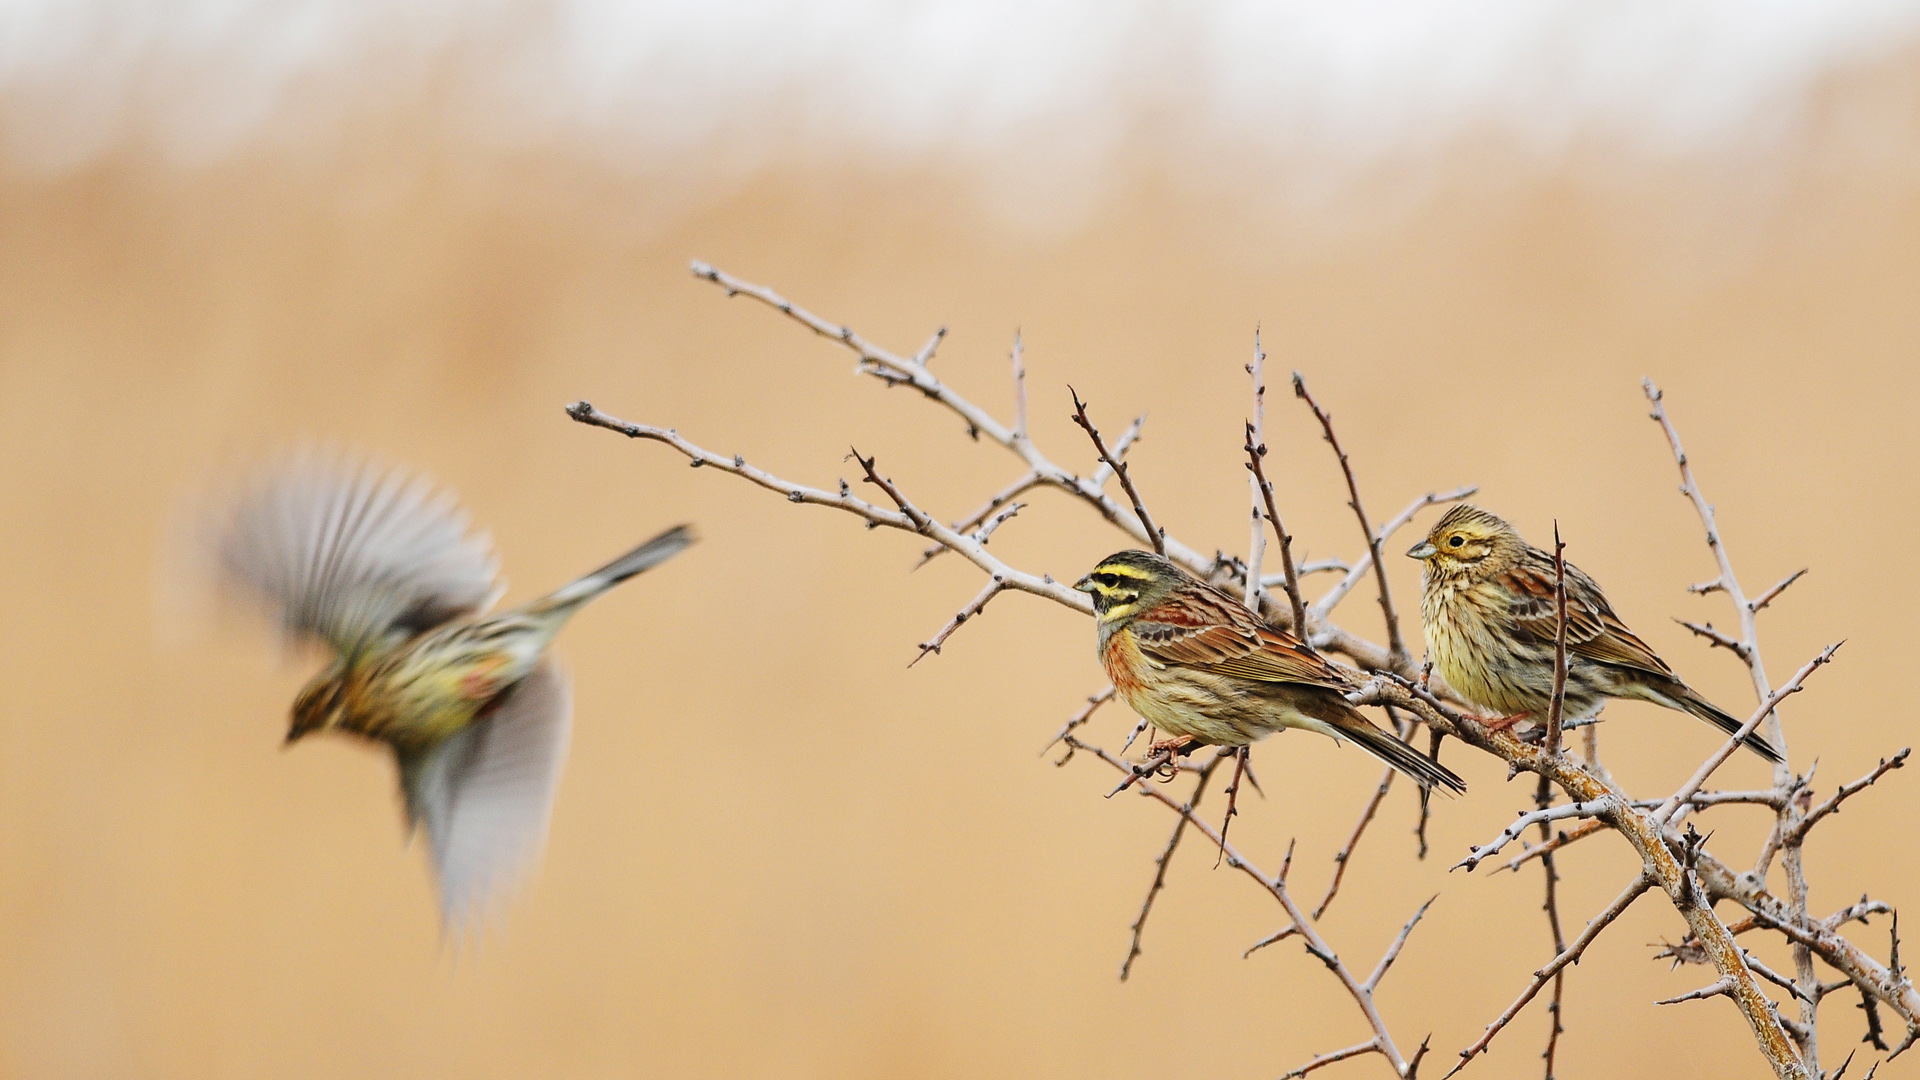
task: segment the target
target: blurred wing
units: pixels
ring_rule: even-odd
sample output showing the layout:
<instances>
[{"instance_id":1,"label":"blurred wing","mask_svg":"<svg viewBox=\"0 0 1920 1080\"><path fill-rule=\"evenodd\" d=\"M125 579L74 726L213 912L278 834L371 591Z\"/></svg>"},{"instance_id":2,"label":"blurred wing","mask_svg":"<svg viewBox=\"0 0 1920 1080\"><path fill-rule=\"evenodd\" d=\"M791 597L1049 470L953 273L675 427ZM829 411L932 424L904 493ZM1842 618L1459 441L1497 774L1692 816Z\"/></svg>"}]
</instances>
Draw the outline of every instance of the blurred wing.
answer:
<instances>
[{"instance_id":1,"label":"blurred wing","mask_svg":"<svg viewBox=\"0 0 1920 1080\"><path fill-rule=\"evenodd\" d=\"M425 478L320 452L306 452L266 473L245 488L216 527L212 543L224 575L269 603L288 635L322 641L347 654L412 635L453 618L484 611L495 600L497 563L486 537L467 537L469 520L446 494L437 492Z\"/></svg>"},{"instance_id":2,"label":"blurred wing","mask_svg":"<svg viewBox=\"0 0 1920 1080\"><path fill-rule=\"evenodd\" d=\"M1597 661L1625 666L1671 677L1671 669L1615 615L1596 582L1570 564L1566 568L1567 606L1567 639L1569 652ZM1556 636L1558 619L1554 595L1554 572L1551 556L1535 550L1528 561L1503 574L1499 580L1512 598L1509 612L1516 630L1550 647Z\"/></svg>"},{"instance_id":3,"label":"blurred wing","mask_svg":"<svg viewBox=\"0 0 1920 1080\"><path fill-rule=\"evenodd\" d=\"M497 890L521 874L537 856L545 838L553 797L569 743L571 704L567 678L549 659L507 691L493 711L439 745L423 750L398 749L402 787L411 821L428 834L446 927L463 927Z\"/></svg>"},{"instance_id":4,"label":"blurred wing","mask_svg":"<svg viewBox=\"0 0 1920 1080\"><path fill-rule=\"evenodd\" d=\"M1191 604L1171 600L1154 609L1152 622L1144 617L1130 626L1143 656L1155 662L1207 669L1256 681L1316 685L1346 690L1352 685L1337 666L1303 648L1295 639L1263 626L1234 601L1225 598L1205 611L1193 610Z\"/></svg>"}]
</instances>

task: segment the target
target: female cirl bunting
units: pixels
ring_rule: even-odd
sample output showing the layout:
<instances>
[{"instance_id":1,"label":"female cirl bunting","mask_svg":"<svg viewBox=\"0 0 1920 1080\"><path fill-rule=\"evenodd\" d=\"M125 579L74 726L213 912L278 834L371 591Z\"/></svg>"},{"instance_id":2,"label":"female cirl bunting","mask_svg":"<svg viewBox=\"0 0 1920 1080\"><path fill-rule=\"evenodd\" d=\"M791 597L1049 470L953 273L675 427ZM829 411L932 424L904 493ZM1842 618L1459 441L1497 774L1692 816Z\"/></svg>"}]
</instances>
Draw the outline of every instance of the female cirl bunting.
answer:
<instances>
[{"instance_id":1,"label":"female cirl bunting","mask_svg":"<svg viewBox=\"0 0 1920 1080\"><path fill-rule=\"evenodd\" d=\"M1344 698L1357 685L1347 670L1302 647L1296 639L1267 625L1232 597L1195 578L1167 558L1130 549L1108 557L1074 586L1090 595L1096 611L1100 658L1117 692L1140 717L1175 738L1156 747L1182 753L1198 745L1245 746L1281 728L1299 728L1354 742L1419 784L1463 793L1466 785L1457 775L1375 726Z\"/></svg>"},{"instance_id":2,"label":"female cirl bunting","mask_svg":"<svg viewBox=\"0 0 1920 1080\"><path fill-rule=\"evenodd\" d=\"M673 528L592 573L509 612L485 615L502 590L495 585L497 562L485 537L467 536L468 517L423 479L324 453L307 451L258 476L215 522L209 539L224 579L267 603L288 635L328 647L333 660L295 699L288 742L317 731L335 731L386 744L395 753L409 823L428 834L446 924L460 926L505 879L531 861L545 835L553 794L569 738L570 697L567 679L545 651L568 617L611 587L675 555L694 540L687 526Z\"/></svg>"},{"instance_id":3,"label":"female cirl bunting","mask_svg":"<svg viewBox=\"0 0 1920 1080\"><path fill-rule=\"evenodd\" d=\"M1430 657L1446 683L1470 701L1498 713L1493 725L1506 728L1526 717L1544 721L1550 708L1558 621L1554 556L1528 544L1508 522L1478 507L1460 503L1447 512L1409 556L1425 562L1422 613ZM1568 718L1591 718L1609 698L1638 699L1692 714L1733 735L1744 723L1692 690L1617 617L1595 581L1570 564L1565 564L1567 661L1564 713ZM1755 730L1743 743L1771 763L1783 760L1767 738Z\"/></svg>"}]
</instances>

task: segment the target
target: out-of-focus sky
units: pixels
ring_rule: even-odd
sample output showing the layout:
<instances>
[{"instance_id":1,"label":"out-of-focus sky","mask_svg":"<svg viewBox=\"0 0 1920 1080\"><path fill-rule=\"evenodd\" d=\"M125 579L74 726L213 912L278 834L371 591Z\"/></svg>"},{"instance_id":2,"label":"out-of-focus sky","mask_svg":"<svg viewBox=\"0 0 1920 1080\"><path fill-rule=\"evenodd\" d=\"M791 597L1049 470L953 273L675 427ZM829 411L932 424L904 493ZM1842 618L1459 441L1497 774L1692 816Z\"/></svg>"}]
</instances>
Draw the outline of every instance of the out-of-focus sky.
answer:
<instances>
[{"instance_id":1,"label":"out-of-focus sky","mask_svg":"<svg viewBox=\"0 0 1920 1080\"><path fill-rule=\"evenodd\" d=\"M712 184L791 158L855 155L881 169L964 166L1001 201L1047 216L1104 193L1123 151L1143 137L1173 159L1157 163L1171 176L1199 181L1227 147L1262 174L1270 197L1319 203L1387 168L1427 173L1468 139L1501 142L1521 170L1548 170L1580 147L1603 144L1615 169L1652 159L1761 154L1777 166L1811 137L1820 93L1838 74L1898 57L1920 37L1920 8L1899 1L1614 3L1086 3L686 2L408 3L230 0L165 3L10 1L0 7L0 85L9 103L0 142L10 167L58 174L132 142L186 167L256 144L337 147L342 126L372 104L428 96L439 120L466 137L516 148L567 141L626 171Z\"/></svg>"},{"instance_id":2,"label":"out-of-focus sky","mask_svg":"<svg viewBox=\"0 0 1920 1080\"><path fill-rule=\"evenodd\" d=\"M905 353L948 326L934 370L985 409L1008 413L1007 348L1022 334L1036 443L1070 469L1090 466L1067 412L1070 383L1106 425L1151 413L1131 467L1158 520L1196 550L1245 549L1244 365L1260 326L1275 378L1298 367L1333 413L1375 517L1462 483L1540 543L1558 526L1624 618L1700 690L1738 714L1753 701L1744 670L1671 619L1731 620L1723 597L1688 594L1714 567L1639 387L1659 380L1748 588L1812 567L1760 620L1775 677L1842 637L1841 657L1785 708L1791 760L1826 790L1912 740L1904 681L1920 619L1920 570L1900 553L1919 528L1920 8L1897 3L1153 4L0 3L0 640L0 1077L685 1077L1270 1076L1365 1034L1319 964L1290 946L1240 954L1278 926L1273 903L1195 846L1176 858L1131 982L1113 978L1170 822L1083 756L1060 770L1034 752L1102 681L1087 621L1043 600L1007 595L910 671L906 661L981 585L958 558L910 572L923 546L565 419L576 399L830 489L856 444L934 515L958 519L1023 468L927 404L851 376L844 350L686 273L701 258ZM245 619L180 633L164 545L209 478L301 437L322 437L418 467L451 487L495 538L517 603L682 520L704 541L583 612L556 645L576 679L575 740L541 870L473 949L446 949L421 852L403 845L389 762L339 739L280 748L290 698L311 672ZM1380 998L1396 1033L1450 1061L1548 957L1538 874L1447 873L1533 799L1491 760L1447 751L1472 793L1439 807L1420 861L1405 784L1389 795L1322 932L1361 967L1437 892ZM1560 1077L1756 1075L1751 1036L1722 1000L1654 1007L1704 980L1651 957L1684 927L1651 897L1585 956L1570 984ZM1266 798L1242 798L1235 841L1269 868L1296 838L1295 878L1317 893L1379 770L1355 750L1292 733L1255 750ZM1908 830L1920 797L1900 772L1823 826L1807 852L1815 909L1920 896ZM1358 554L1345 488L1312 420L1276 389L1267 422L1280 505L1305 559ZM1633 794L1670 793L1718 742L1705 724L1626 702L1602 726L1606 764ZM1124 541L1074 504L1040 496L992 538L1009 563L1070 581ZM1636 871L1625 846L1598 837L1561 861L1566 919L1578 926ZM1544 1014L1526 1012L1468 1077L1538 1077ZM1737 864L1764 835L1760 813L1712 810L1713 847ZM1864 1031L1840 995L1822 1013L1829 1070ZM1369 581L1337 611L1349 630L1381 632ZM1415 638L1415 564L1392 556L1387 573ZM1134 721L1112 708L1087 730L1116 746ZM1742 754L1716 782L1757 787L1766 771ZM1878 1077L1919 1076L1909 1054ZM1855 938L1885 956L1880 923Z\"/></svg>"}]
</instances>

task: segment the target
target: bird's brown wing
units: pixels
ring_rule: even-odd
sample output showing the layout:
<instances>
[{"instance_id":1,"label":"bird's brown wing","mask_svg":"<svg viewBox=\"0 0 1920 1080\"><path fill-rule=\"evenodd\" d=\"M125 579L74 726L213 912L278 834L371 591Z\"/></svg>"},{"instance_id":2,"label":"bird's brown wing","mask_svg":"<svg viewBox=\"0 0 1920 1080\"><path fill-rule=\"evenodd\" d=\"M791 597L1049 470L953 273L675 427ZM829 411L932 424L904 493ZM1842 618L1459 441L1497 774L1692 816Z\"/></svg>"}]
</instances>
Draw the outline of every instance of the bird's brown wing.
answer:
<instances>
[{"instance_id":1,"label":"bird's brown wing","mask_svg":"<svg viewBox=\"0 0 1920 1080\"><path fill-rule=\"evenodd\" d=\"M1260 624L1250 613L1228 598L1175 597L1142 614L1131 626L1138 648L1147 659L1158 663L1207 669L1256 681L1313 685L1345 690L1353 685L1341 668L1302 647L1296 639Z\"/></svg>"},{"instance_id":2,"label":"bird's brown wing","mask_svg":"<svg viewBox=\"0 0 1920 1080\"><path fill-rule=\"evenodd\" d=\"M1572 565L1566 565L1567 610L1567 640L1569 652L1596 661L1637 669L1672 678L1672 670L1616 616L1596 582ZM1499 579L1512 599L1509 614L1516 632L1529 635L1538 643L1550 646L1556 638L1557 620L1552 557L1534 548L1527 561L1503 573Z\"/></svg>"},{"instance_id":3,"label":"bird's brown wing","mask_svg":"<svg viewBox=\"0 0 1920 1080\"><path fill-rule=\"evenodd\" d=\"M482 612L497 598L495 557L485 536L468 536L468 516L423 478L326 451L309 450L295 454L254 478L222 513L209 519L209 542L225 579L264 601L290 636L320 641L345 654L388 645L455 618Z\"/></svg>"}]
</instances>

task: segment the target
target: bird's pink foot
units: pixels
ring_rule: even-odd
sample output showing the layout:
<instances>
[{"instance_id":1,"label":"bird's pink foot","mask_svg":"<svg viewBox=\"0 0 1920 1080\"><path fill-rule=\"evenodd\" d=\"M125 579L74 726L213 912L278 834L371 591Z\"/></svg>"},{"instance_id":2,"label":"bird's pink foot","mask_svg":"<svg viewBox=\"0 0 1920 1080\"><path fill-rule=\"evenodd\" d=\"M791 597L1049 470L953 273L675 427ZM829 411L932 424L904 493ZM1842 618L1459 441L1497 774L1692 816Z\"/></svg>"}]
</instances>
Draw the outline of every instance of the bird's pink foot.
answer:
<instances>
[{"instance_id":1,"label":"bird's pink foot","mask_svg":"<svg viewBox=\"0 0 1920 1080\"><path fill-rule=\"evenodd\" d=\"M1193 740L1187 737L1176 737L1156 741L1149 746L1148 751L1149 757L1155 756L1162 753L1166 753L1172 758L1183 756L1191 752L1197 745Z\"/></svg>"},{"instance_id":2,"label":"bird's pink foot","mask_svg":"<svg viewBox=\"0 0 1920 1080\"><path fill-rule=\"evenodd\" d=\"M1146 762L1142 765L1153 764L1151 772L1163 779L1171 779L1178 771L1177 763L1179 758L1189 753L1200 745L1197 741L1187 737L1177 737L1156 741L1149 746ZM1142 767L1136 765L1136 772Z\"/></svg>"},{"instance_id":3,"label":"bird's pink foot","mask_svg":"<svg viewBox=\"0 0 1920 1080\"><path fill-rule=\"evenodd\" d=\"M1531 719L1532 714L1523 712L1502 716L1475 716L1474 719L1493 732L1508 732L1516 725L1522 721Z\"/></svg>"}]
</instances>

